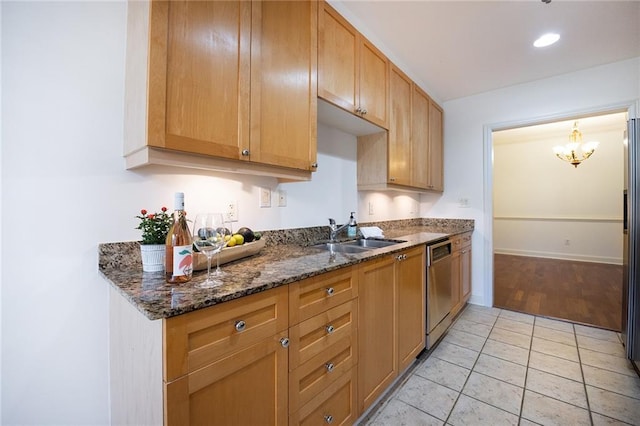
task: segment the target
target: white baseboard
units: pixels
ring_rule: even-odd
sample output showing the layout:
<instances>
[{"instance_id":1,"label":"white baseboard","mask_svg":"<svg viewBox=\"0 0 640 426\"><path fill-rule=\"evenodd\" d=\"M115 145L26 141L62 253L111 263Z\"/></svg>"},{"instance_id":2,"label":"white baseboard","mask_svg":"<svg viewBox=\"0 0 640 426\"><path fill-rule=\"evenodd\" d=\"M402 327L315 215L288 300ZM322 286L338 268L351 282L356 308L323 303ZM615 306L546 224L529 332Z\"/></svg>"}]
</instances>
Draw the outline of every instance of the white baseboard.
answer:
<instances>
[{"instance_id":1,"label":"white baseboard","mask_svg":"<svg viewBox=\"0 0 640 426\"><path fill-rule=\"evenodd\" d=\"M502 249L494 248L494 254L500 254L532 257L549 258L554 259L576 261L622 265L623 261L622 258L613 257L595 256L565 253L542 252L525 250L507 249Z\"/></svg>"}]
</instances>

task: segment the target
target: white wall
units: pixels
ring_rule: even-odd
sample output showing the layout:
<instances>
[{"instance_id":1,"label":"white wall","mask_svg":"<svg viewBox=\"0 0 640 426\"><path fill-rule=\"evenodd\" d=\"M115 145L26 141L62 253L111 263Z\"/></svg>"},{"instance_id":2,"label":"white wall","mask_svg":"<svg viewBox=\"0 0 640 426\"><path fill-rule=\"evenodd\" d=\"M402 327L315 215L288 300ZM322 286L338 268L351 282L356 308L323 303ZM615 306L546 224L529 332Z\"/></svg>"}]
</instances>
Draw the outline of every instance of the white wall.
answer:
<instances>
[{"instance_id":1,"label":"white wall","mask_svg":"<svg viewBox=\"0 0 640 426\"><path fill-rule=\"evenodd\" d=\"M108 424L108 339L107 283L97 274L97 243L139 239L135 215L143 208L153 212L163 206L171 207L174 191L185 191L188 211L222 209L230 200L239 202L239 225L259 230L326 225L330 216L340 223L348 219L350 211L358 211L357 221L410 218L406 206L419 199L405 196L390 197L377 194L358 195L356 188L356 138L320 124L318 131L319 168L311 182L279 184L272 178L267 178L155 167L137 171L125 171L122 157L126 7L125 2L2 2L2 196L1 313L2 333L1 424ZM278 207L273 193L271 208L258 208L259 187L287 191L287 207ZM363 217L360 205L371 196L376 197L374 215Z\"/></svg>"},{"instance_id":2,"label":"white wall","mask_svg":"<svg viewBox=\"0 0 640 426\"><path fill-rule=\"evenodd\" d=\"M585 113L620 109L636 103L640 96L640 57L594 68L446 102L443 106L445 111L445 196L430 209L422 209L420 214L430 216L455 216L463 209L457 208L457 200L463 197L469 200L468 215L477 221L473 239L473 275L472 302L491 306L493 300L492 269L492 168L491 131L522 125L570 117Z\"/></svg>"},{"instance_id":3,"label":"white wall","mask_svg":"<svg viewBox=\"0 0 640 426\"><path fill-rule=\"evenodd\" d=\"M567 144L572 122L566 122L565 131L559 135L544 132L544 126L529 137L523 138L517 131L507 130L493 134L493 191L494 223L493 234L494 252L498 253L586 261L622 264L622 235L623 143L626 121L623 114L617 114L619 124L616 128L585 132L585 142L592 140L600 141L600 145L592 157L575 168L571 165L556 158L552 150L554 146ZM588 118L579 122L585 124Z\"/></svg>"}]
</instances>

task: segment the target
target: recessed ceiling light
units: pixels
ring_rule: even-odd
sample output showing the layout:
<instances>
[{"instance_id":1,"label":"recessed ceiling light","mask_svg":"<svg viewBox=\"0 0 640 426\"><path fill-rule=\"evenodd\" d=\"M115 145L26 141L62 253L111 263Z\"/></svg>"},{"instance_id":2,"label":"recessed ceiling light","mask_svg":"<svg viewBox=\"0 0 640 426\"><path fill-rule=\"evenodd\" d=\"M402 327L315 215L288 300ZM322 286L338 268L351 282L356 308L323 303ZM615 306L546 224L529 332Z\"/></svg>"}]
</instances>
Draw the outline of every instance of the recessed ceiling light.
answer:
<instances>
[{"instance_id":1,"label":"recessed ceiling light","mask_svg":"<svg viewBox=\"0 0 640 426\"><path fill-rule=\"evenodd\" d=\"M533 45L536 47L545 47L553 44L559 40L560 39L560 35L555 33L546 33L534 41Z\"/></svg>"}]
</instances>

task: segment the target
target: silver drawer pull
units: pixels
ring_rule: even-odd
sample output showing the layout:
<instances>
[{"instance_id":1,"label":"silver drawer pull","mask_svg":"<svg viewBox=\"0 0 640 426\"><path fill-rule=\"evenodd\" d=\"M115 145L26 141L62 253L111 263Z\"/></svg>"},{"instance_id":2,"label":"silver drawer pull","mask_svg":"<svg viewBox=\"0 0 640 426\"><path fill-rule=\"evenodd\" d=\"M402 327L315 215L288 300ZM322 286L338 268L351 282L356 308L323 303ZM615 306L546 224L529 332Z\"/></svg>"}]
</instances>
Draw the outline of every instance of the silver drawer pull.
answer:
<instances>
[{"instance_id":1,"label":"silver drawer pull","mask_svg":"<svg viewBox=\"0 0 640 426\"><path fill-rule=\"evenodd\" d=\"M285 337L284 337L280 339L280 344L281 342L282 347L287 348L289 345L289 339Z\"/></svg>"},{"instance_id":2,"label":"silver drawer pull","mask_svg":"<svg viewBox=\"0 0 640 426\"><path fill-rule=\"evenodd\" d=\"M325 414L324 419L327 424L331 424L333 421L333 417L330 415L326 415Z\"/></svg>"},{"instance_id":3,"label":"silver drawer pull","mask_svg":"<svg viewBox=\"0 0 640 426\"><path fill-rule=\"evenodd\" d=\"M331 296L333 295L335 291L334 292L334 288L330 287L326 289L326 292L327 296Z\"/></svg>"},{"instance_id":4,"label":"silver drawer pull","mask_svg":"<svg viewBox=\"0 0 640 426\"><path fill-rule=\"evenodd\" d=\"M330 362L326 364L325 365L327 372L332 372L334 368L334 364Z\"/></svg>"},{"instance_id":5,"label":"silver drawer pull","mask_svg":"<svg viewBox=\"0 0 640 426\"><path fill-rule=\"evenodd\" d=\"M334 327L332 325L328 325L327 327L326 325L326 330L327 334L330 334L334 332Z\"/></svg>"},{"instance_id":6,"label":"silver drawer pull","mask_svg":"<svg viewBox=\"0 0 640 426\"><path fill-rule=\"evenodd\" d=\"M245 331L246 325L245 321L241 320L237 320L235 324L235 329L239 332Z\"/></svg>"},{"instance_id":7,"label":"silver drawer pull","mask_svg":"<svg viewBox=\"0 0 640 426\"><path fill-rule=\"evenodd\" d=\"M250 155L250 151L247 149L243 149L241 153L243 157L244 156L248 156Z\"/></svg>"}]
</instances>

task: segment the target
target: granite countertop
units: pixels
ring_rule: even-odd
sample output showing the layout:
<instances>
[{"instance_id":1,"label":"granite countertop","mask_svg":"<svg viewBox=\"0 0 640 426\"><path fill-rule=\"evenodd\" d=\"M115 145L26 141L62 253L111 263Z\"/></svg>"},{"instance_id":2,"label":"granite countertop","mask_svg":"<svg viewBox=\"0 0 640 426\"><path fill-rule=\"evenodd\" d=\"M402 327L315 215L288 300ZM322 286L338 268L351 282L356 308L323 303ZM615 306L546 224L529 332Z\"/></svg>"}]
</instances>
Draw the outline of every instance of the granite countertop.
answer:
<instances>
[{"instance_id":1,"label":"granite countertop","mask_svg":"<svg viewBox=\"0 0 640 426\"><path fill-rule=\"evenodd\" d=\"M227 275L222 278L223 285L215 288L201 288L197 286L206 279L206 271L195 272L191 281L183 284L166 284L163 272L142 272L138 242L103 243L99 245L99 272L111 285L149 319L153 320L171 317L283 285L419 245L472 230L474 226L474 220L452 219L412 219L361 224L363 226L377 226L384 229L384 238L405 241L390 247L375 249L359 253L334 253L311 246L328 239L329 227L321 227L268 231L262 232L267 244L259 254L225 264L222 268Z\"/></svg>"}]
</instances>

